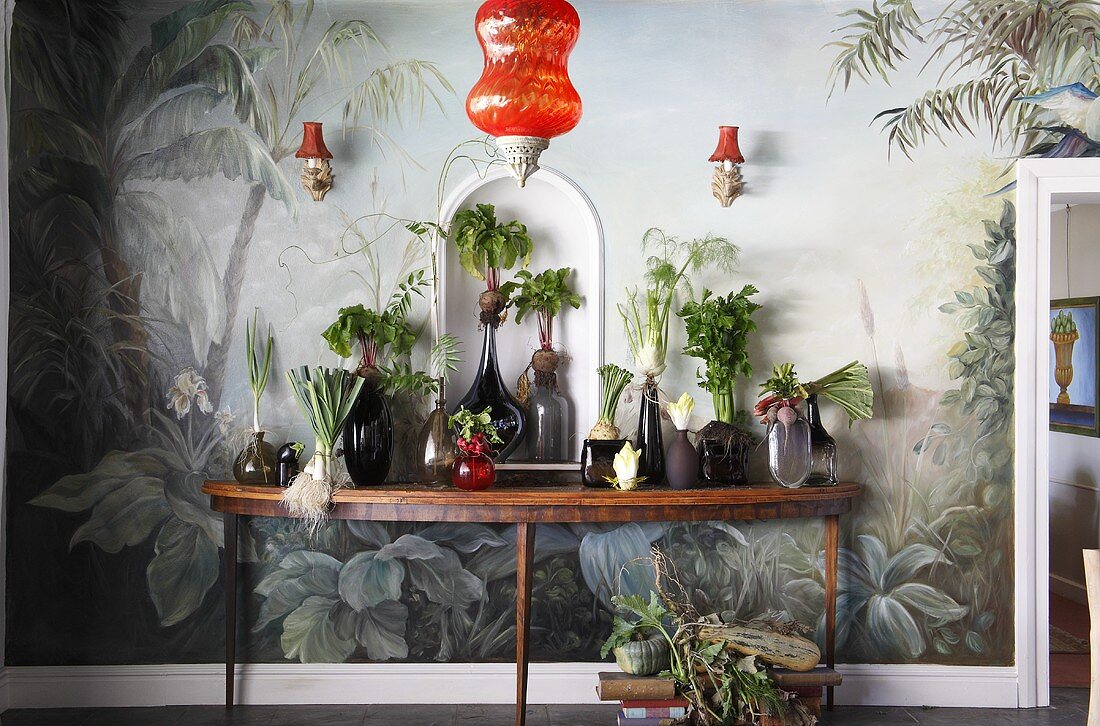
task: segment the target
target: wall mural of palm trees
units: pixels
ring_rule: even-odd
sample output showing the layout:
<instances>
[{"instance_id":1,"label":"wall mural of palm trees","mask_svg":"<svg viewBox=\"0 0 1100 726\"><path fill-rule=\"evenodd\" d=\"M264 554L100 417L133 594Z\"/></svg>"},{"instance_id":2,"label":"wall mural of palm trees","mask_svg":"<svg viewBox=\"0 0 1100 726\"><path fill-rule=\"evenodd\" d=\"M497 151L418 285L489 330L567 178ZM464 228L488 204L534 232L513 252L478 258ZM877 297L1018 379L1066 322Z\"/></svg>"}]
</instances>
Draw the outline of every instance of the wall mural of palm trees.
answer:
<instances>
[{"instance_id":1,"label":"wall mural of palm trees","mask_svg":"<svg viewBox=\"0 0 1100 726\"><path fill-rule=\"evenodd\" d=\"M409 119L460 106L440 66L425 60L395 58L371 19L341 18L347 4L281 0L166 0L140 12L124 0L37 0L17 3L12 39L12 291L8 462L11 504L8 654L14 663L205 662L219 657L221 524L198 491L203 479L229 472L237 425L227 403L243 301L256 281L257 243L265 224L288 230L287 250L306 235L299 220L314 210L287 176L302 120L339 117L349 139L386 151L361 196L377 208L400 196L374 173L413 167L399 139ZM842 553L840 642L846 661L993 664L1012 662L1012 400L1015 231L1011 206L963 219L971 260L960 265L974 283L957 289L934 315L952 336L938 362L954 385L922 388L905 360L927 341L893 338L882 308L855 274L841 278L853 301L855 330L872 355L877 416L844 435L845 465L868 489ZM246 655L253 660L492 660L511 650L515 529L496 525L330 523L312 541L285 519L256 519L243 531L240 551L250 589L240 609L250 626ZM958 0L936 6L883 0L844 11L833 66L800 69L833 90L832 108L850 102L857 81L896 81L906 65L922 66L932 89L894 101L892 87L876 89L888 149L903 153L883 165L926 164L920 153L927 141L981 133L1006 154L1092 154L1088 127L1058 100L1071 84L1100 90L1095 28L1100 26L1098 3L1079 0ZM777 612L819 625L824 602L820 527L703 522L666 524L540 526L536 548L534 651L542 659L594 660L611 621L610 598L616 589L649 590L645 568L622 568L659 545L679 566L700 610L732 610L744 618ZM382 268L389 254L406 273L425 266L415 243L343 257L361 266L368 295L386 297ZM217 227L187 193L239 197ZM354 214L332 209L346 239L366 249L377 230L357 228ZM431 20L437 11L414 4L393 16L419 24L451 52ZM287 267L321 259L319 244L279 258ZM816 19L821 4L810 2L787 9ZM1092 100L1079 90L1070 92L1075 104ZM703 2L699 12L732 12ZM588 169L594 185L610 183Z\"/></svg>"}]
</instances>

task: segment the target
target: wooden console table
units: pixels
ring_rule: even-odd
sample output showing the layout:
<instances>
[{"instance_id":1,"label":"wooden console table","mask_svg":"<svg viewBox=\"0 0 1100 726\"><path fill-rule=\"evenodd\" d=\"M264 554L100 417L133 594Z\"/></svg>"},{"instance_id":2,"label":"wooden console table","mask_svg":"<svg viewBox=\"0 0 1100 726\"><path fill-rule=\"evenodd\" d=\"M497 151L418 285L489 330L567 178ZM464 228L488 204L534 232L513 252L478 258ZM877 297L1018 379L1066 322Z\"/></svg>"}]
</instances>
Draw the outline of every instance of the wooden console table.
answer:
<instances>
[{"instance_id":1,"label":"wooden console table","mask_svg":"<svg viewBox=\"0 0 1100 726\"><path fill-rule=\"evenodd\" d=\"M848 512L862 488L854 484L840 484L836 487L788 489L773 484L738 487L710 487L679 491L662 488L626 492L586 488L578 484L558 484L513 486L501 485L482 492L466 492L443 484L396 484L337 491L331 515L333 519L377 521L516 523L517 566L516 643L517 682L516 725L524 726L526 712L533 553L537 523L613 522L726 521L824 517L825 521L825 572L826 664L834 667L839 516ZM281 503L282 491L279 487L241 485L235 482L207 481L202 491L210 496L212 509L224 513L224 577L226 620L226 708L234 706L236 614L237 531L239 516L288 517ZM832 705L832 690L830 686L826 702Z\"/></svg>"}]
</instances>

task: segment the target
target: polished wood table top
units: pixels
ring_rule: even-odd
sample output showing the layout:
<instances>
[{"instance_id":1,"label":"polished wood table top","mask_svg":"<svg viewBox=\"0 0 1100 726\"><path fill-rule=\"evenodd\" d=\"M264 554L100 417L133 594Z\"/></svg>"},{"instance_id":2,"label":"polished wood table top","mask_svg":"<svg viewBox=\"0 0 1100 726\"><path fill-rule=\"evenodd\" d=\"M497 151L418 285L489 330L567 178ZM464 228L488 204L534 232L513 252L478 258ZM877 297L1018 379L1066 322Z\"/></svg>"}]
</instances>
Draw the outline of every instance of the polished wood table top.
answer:
<instances>
[{"instance_id":1,"label":"polished wood table top","mask_svg":"<svg viewBox=\"0 0 1100 726\"><path fill-rule=\"evenodd\" d=\"M744 486L710 486L679 490L659 486L628 491L586 487L580 484L499 484L480 492L463 491L448 484L423 483L392 483L335 491L331 518L387 521L516 522L584 522L718 520L742 520L815 517L846 513L862 490L858 484L842 483L835 486L788 489L775 484L755 484ZM208 481L201 491L211 496L211 507L217 511L260 516L288 516L281 503L283 488L263 485L242 485L236 482Z\"/></svg>"}]
</instances>

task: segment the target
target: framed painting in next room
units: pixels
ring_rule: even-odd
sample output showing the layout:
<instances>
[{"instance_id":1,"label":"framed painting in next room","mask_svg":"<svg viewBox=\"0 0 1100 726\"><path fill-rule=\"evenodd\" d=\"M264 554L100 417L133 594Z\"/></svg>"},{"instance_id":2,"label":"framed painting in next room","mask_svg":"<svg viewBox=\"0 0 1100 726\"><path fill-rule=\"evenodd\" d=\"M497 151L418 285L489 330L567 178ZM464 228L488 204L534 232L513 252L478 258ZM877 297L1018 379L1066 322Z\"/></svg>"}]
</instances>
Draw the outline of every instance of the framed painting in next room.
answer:
<instances>
[{"instance_id":1,"label":"framed painting in next room","mask_svg":"<svg viewBox=\"0 0 1100 726\"><path fill-rule=\"evenodd\" d=\"M1052 300L1050 308L1050 365L1051 377L1049 381L1050 429L1054 431L1100 437L1100 408L1098 398L1098 380L1100 376L1100 297Z\"/></svg>"}]
</instances>

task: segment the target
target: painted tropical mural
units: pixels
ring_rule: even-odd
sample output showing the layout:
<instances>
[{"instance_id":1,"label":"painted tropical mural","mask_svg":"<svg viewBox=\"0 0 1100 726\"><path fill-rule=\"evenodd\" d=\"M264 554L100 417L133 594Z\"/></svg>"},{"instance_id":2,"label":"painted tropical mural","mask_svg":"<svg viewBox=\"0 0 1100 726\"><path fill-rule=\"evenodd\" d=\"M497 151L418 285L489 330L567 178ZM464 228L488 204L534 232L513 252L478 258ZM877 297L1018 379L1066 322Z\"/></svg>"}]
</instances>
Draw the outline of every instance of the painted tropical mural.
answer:
<instances>
[{"instance_id":1,"label":"painted tropical mural","mask_svg":"<svg viewBox=\"0 0 1100 726\"><path fill-rule=\"evenodd\" d=\"M222 651L222 526L199 491L203 479L227 477L249 416L243 325L257 308L276 334L275 368L334 362L319 336L338 307L380 295L400 271L428 268L427 250L408 238L349 245L349 221L382 212L400 218L431 219L440 170L451 148L473 136L461 100L481 68L469 4L333 0L18 0L12 37L11 314L8 466L8 662L14 664L210 662ZM1099 148L1082 109L1100 89L1099 2L996 0L744 3L608 1L586 3L571 75L585 100L585 119L543 157L589 192L607 229L608 301L643 276L638 241L647 227L727 235L743 249L737 276L761 288L760 330L749 350L759 372L790 358L809 376L859 356L872 368L877 415L846 430L839 415L826 421L841 442L844 476L862 483L866 493L844 523L839 644L847 662L1012 663L1012 351L1015 244L1010 169L1020 155L1082 156ZM240 535L247 658L256 661L478 661L508 658L514 646L514 528L490 524L330 523L313 540L287 519L253 519ZM534 587L534 655L543 660L597 660L616 588L648 590L646 571L622 567L658 545L677 563L701 611L732 610L743 617L775 612L819 625L823 608L822 530L816 523L707 523L539 526ZM741 124L747 193L726 211L710 198L708 157L718 123ZM337 176L326 202L312 203L296 183L300 121L324 120ZM264 421L279 440L309 440L284 382L274 375ZM694 363L672 356L662 385L672 397L694 388ZM607 359L627 363L626 341L608 324ZM399 420L412 431L429 402L406 399ZM417 366L429 356L425 339L413 353ZM740 391L747 405L757 381Z\"/></svg>"}]
</instances>

